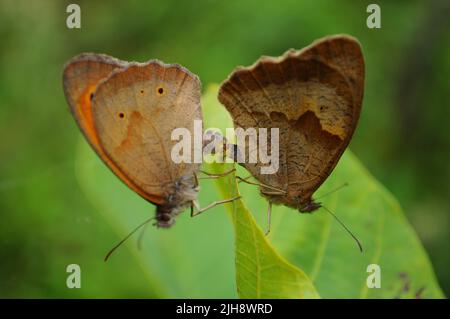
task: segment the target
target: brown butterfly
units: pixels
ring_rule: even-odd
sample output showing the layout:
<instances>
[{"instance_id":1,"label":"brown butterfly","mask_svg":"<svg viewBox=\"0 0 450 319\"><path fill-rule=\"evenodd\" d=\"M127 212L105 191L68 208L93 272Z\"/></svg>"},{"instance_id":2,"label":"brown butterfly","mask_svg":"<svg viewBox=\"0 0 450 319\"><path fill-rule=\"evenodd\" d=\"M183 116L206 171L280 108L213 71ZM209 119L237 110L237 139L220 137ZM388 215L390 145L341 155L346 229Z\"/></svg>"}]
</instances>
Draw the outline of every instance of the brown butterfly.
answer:
<instances>
[{"instance_id":1,"label":"brown butterfly","mask_svg":"<svg viewBox=\"0 0 450 319\"><path fill-rule=\"evenodd\" d=\"M192 132L195 120L202 120L200 99L201 95L201 85L198 77L178 64L165 64L157 60L152 60L146 63L125 62L103 54L84 53L70 60L64 68L63 77L64 92L72 113L78 125L88 142L103 161L124 183L146 200L156 205L156 216L146 221L140 225L110 251L106 258L133 233L152 219L156 219L156 226L166 228L172 226L177 215L187 208L191 206L191 217L219 204L230 202L238 198L213 202L201 210L198 205L197 198L199 190L197 175L200 163L175 163L171 158L171 150L176 142L171 139L171 132L177 128L185 128ZM190 152L194 153L194 144ZM197 210L194 214L194 206Z\"/></svg>"},{"instance_id":2,"label":"brown butterfly","mask_svg":"<svg viewBox=\"0 0 450 319\"><path fill-rule=\"evenodd\" d=\"M127 185L138 194L156 206L156 226L161 227L170 227L174 222L174 218L197 199L198 187L194 174L199 168L199 164L174 163L170 157L170 150L174 142L170 138L172 129L179 127L193 129L194 120L202 120L200 101L201 87L198 77L179 65L173 64L165 64L157 60L152 60L146 63L125 62L106 55L89 53L77 56L66 64L63 75L64 91L72 113L79 127L92 147L109 168Z\"/></svg>"},{"instance_id":3,"label":"brown butterfly","mask_svg":"<svg viewBox=\"0 0 450 319\"><path fill-rule=\"evenodd\" d=\"M231 114L235 127L248 128L279 128L279 170L273 174L260 174L261 163L246 163L242 164L259 182L261 192L271 203L283 204L303 212L311 212L321 207L320 203L313 201L312 195L331 173L349 143L357 124L361 109L364 86L364 61L360 46L357 40L349 36L339 35L322 39L299 51L289 50L279 58L263 57L250 67L239 67L221 85L218 96L219 100ZM248 147L244 150L247 155L249 151Z\"/></svg>"},{"instance_id":4,"label":"brown butterfly","mask_svg":"<svg viewBox=\"0 0 450 319\"><path fill-rule=\"evenodd\" d=\"M174 222L174 218L187 207L197 206L196 201L199 189L196 174L199 170L199 163L174 163L170 156L170 151L175 142L171 140L171 132L176 128L186 128L192 131L194 120L202 120L200 100L201 94L201 86L198 77L179 65L173 64L165 64L157 60L152 60L146 63L125 62L106 55L87 53L75 57L66 64L63 74L64 91L71 111L79 127L92 147L109 168L129 187L148 201L156 205L156 226L161 227L170 227ZM219 201L198 210L197 214L209 208L225 201Z\"/></svg>"}]
</instances>

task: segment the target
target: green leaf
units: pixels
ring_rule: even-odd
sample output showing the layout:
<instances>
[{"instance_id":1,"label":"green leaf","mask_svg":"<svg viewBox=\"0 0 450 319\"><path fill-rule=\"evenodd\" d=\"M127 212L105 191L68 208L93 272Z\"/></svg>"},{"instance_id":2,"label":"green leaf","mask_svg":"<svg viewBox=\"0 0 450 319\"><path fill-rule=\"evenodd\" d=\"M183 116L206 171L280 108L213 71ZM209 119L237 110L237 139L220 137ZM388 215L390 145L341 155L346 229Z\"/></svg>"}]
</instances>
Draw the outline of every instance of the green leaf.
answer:
<instances>
[{"instance_id":1,"label":"green leaf","mask_svg":"<svg viewBox=\"0 0 450 319\"><path fill-rule=\"evenodd\" d=\"M303 214L283 206L274 206L272 213L272 229L269 238L280 254L305 271L323 298L442 298L443 296L426 253L396 200L367 171L351 152L347 151L343 156L334 172L317 193L315 198L348 182L348 186L324 197L320 201L340 218L361 241L364 249L363 254L359 251L356 244L346 231L323 208L311 214ZM264 217L267 204L254 187L239 184L244 200L252 211ZM367 267L371 264L378 264L381 268L381 288L368 288L366 281L368 276Z\"/></svg>"},{"instance_id":2,"label":"green leaf","mask_svg":"<svg viewBox=\"0 0 450 319\"><path fill-rule=\"evenodd\" d=\"M252 215L245 206L244 202L240 199L233 202L233 205L228 206L233 221L235 237L236 279L239 298L318 298L319 296L310 280L303 271L288 262L276 252L274 248L267 240L260 228L256 223ZM240 195L238 191L235 175L230 173L226 178L219 179L218 184L224 198L234 198ZM226 165L216 164L213 169L216 173L223 173L233 165L228 164Z\"/></svg>"},{"instance_id":3,"label":"green leaf","mask_svg":"<svg viewBox=\"0 0 450 319\"><path fill-rule=\"evenodd\" d=\"M334 212L362 241L365 251L361 254L349 235L322 208L312 214L302 214L283 206L274 207L272 215L272 231L266 238L257 224L266 225L267 202L259 194L257 187L239 183L239 190L243 197L242 201L219 206L192 219L187 212L180 215L175 226L168 230L150 228L146 230L142 250L137 250L135 236L121 248L130 250L135 261L143 271L137 275L145 279L152 296L176 298L222 298L239 297L299 297L350 298L439 298L443 297L427 256L416 235L404 216L397 202L367 171L351 153L347 151L332 174L318 191L316 197L347 182L349 186L321 199L324 205ZM118 241L137 225L154 214L154 207L132 192L110 172L83 140L80 144L77 161L77 176L84 191L118 235ZM216 100L217 86L210 86L202 101L205 118L205 128L212 126L224 129L232 126L228 113ZM202 181L200 196L202 206L219 199L229 198L238 191L232 176L217 180L220 194L210 181ZM368 289L366 283L368 265L374 263L381 266L381 289ZM124 256L119 249L108 262L113 263ZM239 167L237 174L244 177L249 174ZM224 208L232 209L232 224ZM227 166L212 165L213 170L224 170ZM105 248L105 254L114 244Z\"/></svg>"}]
</instances>

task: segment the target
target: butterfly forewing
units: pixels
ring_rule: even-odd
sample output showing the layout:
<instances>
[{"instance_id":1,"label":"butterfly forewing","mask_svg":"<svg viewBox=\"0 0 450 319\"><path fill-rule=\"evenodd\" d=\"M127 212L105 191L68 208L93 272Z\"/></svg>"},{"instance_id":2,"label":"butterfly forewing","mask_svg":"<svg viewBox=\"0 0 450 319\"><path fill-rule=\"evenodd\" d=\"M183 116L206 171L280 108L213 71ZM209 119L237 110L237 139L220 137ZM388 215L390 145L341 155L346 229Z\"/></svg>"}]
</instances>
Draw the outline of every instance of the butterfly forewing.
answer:
<instances>
[{"instance_id":1,"label":"butterfly forewing","mask_svg":"<svg viewBox=\"0 0 450 319\"><path fill-rule=\"evenodd\" d=\"M171 131L176 128L185 128L193 132L195 119L201 120L200 97L200 85L198 78L185 69L177 65L167 65L157 61L151 61L145 64L130 64L127 68L116 71L100 84L95 93L93 100L93 113L94 123L101 147L118 168L142 190L147 194L164 198L168 195L170 187L182 176L193 174L198 168L198 164L183 163L177 164L171 159L171 150L176 141L171 141Z\"/></svg>"},{"instance_id":2,"label":"butterfly forewing","mask_svg":"<svg viewBox=\"0 0 450 319\"><path fill-rule=\"evenodd\" d=\"M348 80L356 98L355 105L361 105L363 96L364 86L364 82L365 66L360 44L355 38L344 35L338 35L336 36L331 36L314 42L314 43L300 51L300 54L303 59L308 59L313 58L339 70ZM353 111L357 112L354 116L356 122L358 120L361 107L355 107Z\"/></svg>"},{"instance_id":3,"label":"butterfly forewing","mask_svg":"<svg viewBox=\"0 0 450 319\"><path fill-rule=\"evenodd\" d=\"M97 153L101 153L93 130L93 126L91 108L91 97L101 80L108 77L115 69L126 67L127 62L119 60L104 54L84 53L73 58L65 65L63 73L63 83L65 95L72 113L80 129L88 140Z\"/></svg>"},{"instance_id":4,"label":"butterfly forewing","mask_svg":"<svg viewBox=\"0 0 450 319\"><path fill-rule=\"evenodd\" d=\"M104 54L84 53L73 58L65 65L63 73L63 83L65 95L72 113L80 129L91 146L107 166L126 184L132 189L146 199L155 203L160 203L163 199L145 193L117 167L113 161L109 158L100 145L93 121L92 106L92 100L96 90L101 81L105 79L115 70L125 68L128 63Z\"/></svg>"}]
</instances>

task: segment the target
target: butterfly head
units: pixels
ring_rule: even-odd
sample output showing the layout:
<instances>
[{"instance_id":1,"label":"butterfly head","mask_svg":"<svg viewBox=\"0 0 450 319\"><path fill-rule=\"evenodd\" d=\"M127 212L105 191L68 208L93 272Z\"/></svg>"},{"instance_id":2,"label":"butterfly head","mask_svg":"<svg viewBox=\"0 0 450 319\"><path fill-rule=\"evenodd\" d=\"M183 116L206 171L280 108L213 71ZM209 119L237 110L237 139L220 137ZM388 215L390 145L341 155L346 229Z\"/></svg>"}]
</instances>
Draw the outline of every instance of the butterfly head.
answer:
<instances>
[{"instance_id":1,"label":"butterfly head","mask_svg":"<svg viewBox=\"0 0 450 319\"><path fill-rule=\"evenodd\" d=\"M156 213L156 226L162 228L170 228L175 222L175 217L187 208L192 205L192 202L197 199L199 188L192 174L183 176L168 186L169 191L165 203L157 206Z\"/></svg>"},{"instance_id":2,"label":"butterfly head","mask_svg":"<svg viewBox=\"0 0 450 319\"><path fill-rule=\"evenodd\" d=\"M311 213L316 210L323 206L320 204L322 203L316 202L312 199L309 199L311 200L302 206L298 208L301 213Z\"/></svg>"}]
</instances>

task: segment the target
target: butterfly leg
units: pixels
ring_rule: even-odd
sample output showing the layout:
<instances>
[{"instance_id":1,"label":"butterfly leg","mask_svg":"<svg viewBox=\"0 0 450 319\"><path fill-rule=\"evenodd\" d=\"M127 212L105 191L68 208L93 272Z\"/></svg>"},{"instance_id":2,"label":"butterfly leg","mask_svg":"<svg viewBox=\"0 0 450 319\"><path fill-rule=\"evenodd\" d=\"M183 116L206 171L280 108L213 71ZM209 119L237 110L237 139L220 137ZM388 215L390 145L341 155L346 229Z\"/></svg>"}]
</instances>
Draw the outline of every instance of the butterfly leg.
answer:
<instances>
[{"instance_id":1,"label":"butterfly leg","mask_svg":"<svg viewBox=\"0 0 450 319\"><path fill-rule=\"evenodd\" d=\"M254 176L250 175L244 178L240 178L238 181L238 183L245 182L249 180L249 179L253 177Z\"/></svg>"},{"instance_id":2,"label":"butterfly leg","mask_svg":"<svg viewBox=\"0 0 450 319\"><path fill-rule=\"evenodd\" d=\"M287 194L283 191L284 192L278 191L262 191L261 193L264 195L273 195L278 196Z\"/></svg>"},{"instance_id":3,"label":"butterfly leg","mask_svg":"<svg viewBox=\"0 0 450 319\"><path fill-rule=\"evenodd\" d=\"M268 228L266 229L265 236L266 236L270 233L271 227L271 219L272 203L270 202L268 202L268 209L267 214Z\"/></svg>"},{"instance_id":4,"label":"butterfly leg","mask_svg":"<svg viewBox=\"0 0 450 319\"><path fill-rule=\"evenodd\" d=\"M197 175L196 172L193 173L194 177L195 187L198 187L199 185L199 180Z\"/></svg>"},{"instance_id":5,"label":"butterfly leg","mask_svg":"<svg viewBox=\"0 0 450 319\"><path fill-rule=\"evenodd\" d=\"M270 189L274 190L282 194L285 194L286 192L284 190L277 188L261 183L251 182L246 179L243 178L239 176L236 176L237 179L242 182L252 185L254 185Z\"/></svg>"},{"instance_id":6,"label":"butterfly leg","mask_svg":"<svg viewBox=\"0 0 450 319\"><path fill-rule=\"evenodd\" d=\"M236 171L236 169L234 168L230 170L223 173L218 174L214 174L201 170L199 171L202 173L208 176L206 177L201 177L198 179L215 179L226 176Z\"/></svg>"},{"instance_id":7,"label":"butterfly leg","mask_svg":"<svg viewBox=\"0 0 450 319\"><path fill-rule=\"evenodd\" d=\"M193 209L191 211L191 217L197 216L198 215L216 206L227 203L232 202L241 198L241 196L236 196L236 197L229 199L219 201L215 201L203 208L201 208L199 207L197 202L193 201L191 207L195 206L195 207L197 210L195 213Z\"/></svg>"}]
</instances>

